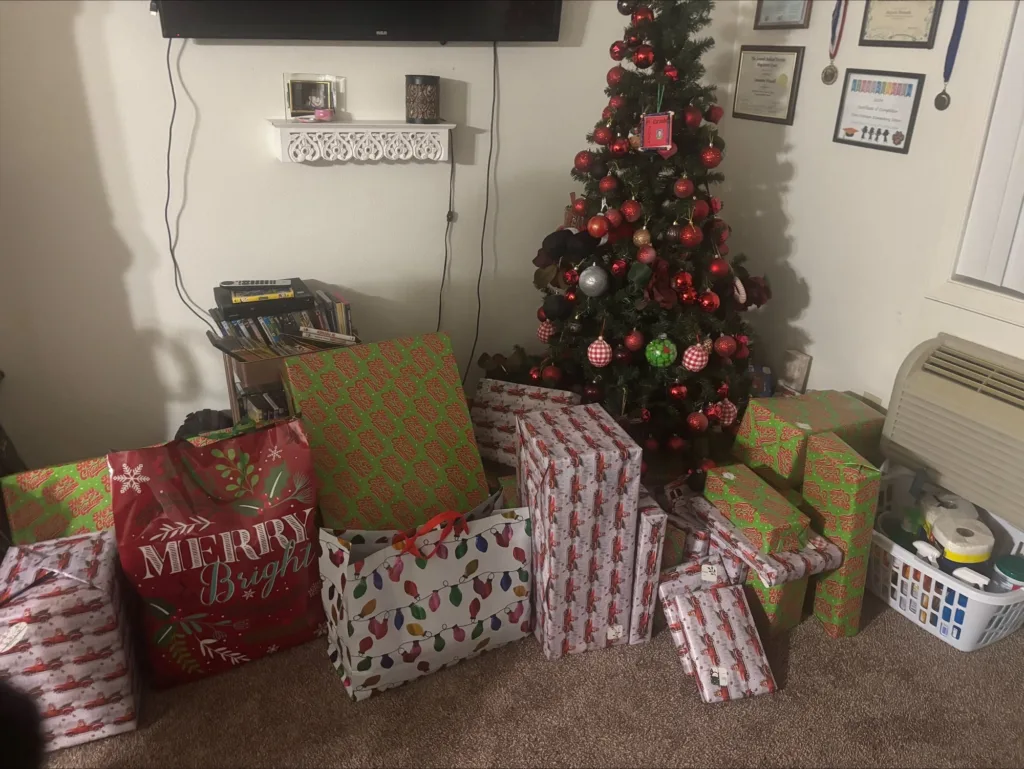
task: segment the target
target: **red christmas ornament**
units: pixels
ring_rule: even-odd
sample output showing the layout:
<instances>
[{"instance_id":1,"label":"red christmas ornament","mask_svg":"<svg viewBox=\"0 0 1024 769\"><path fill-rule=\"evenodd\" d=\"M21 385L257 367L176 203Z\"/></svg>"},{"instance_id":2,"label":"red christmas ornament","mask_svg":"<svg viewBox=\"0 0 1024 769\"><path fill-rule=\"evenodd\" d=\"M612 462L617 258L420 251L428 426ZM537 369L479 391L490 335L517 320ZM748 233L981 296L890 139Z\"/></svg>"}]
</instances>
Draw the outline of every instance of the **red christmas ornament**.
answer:
<instances>
[{"instance_id":1,"label":"red christmas ornament","mask_svg":"<svg viewBox=\"0 0 1024 769\"><path fill-rule=\"evenodd\" d=\"M623 259L616 259L611 264L610 269L613 276L620 278L626 274L628 270L628 263Z\"/></svg>"},{"instance_id":2,"label":"red christmas ornament","mask_svg":"<svg viewBox=\"0 0 1024 769\"><path fill-rule=\"evenodd\" d=\"M675 400L682 401L687 397L688 391L687 387L681 383L674 383L669 388L668 392L670 397Z\"/></svg>"},{"instance_id":3,"label":"red christmas ornament","mask_svg":"<svg viewBox=\"0 0 1024 769\"><path fill-rule=\"evenodd\" d=\"M739 342L736 350L732 357L736 360L741 360L746 359L749 355L749 348L746 342Z\"/></svg>"},{"instance_id":4,"label":"red christmas ornament","mask_svg":"<svg viewBox=\"0 0 1024 769\"><path fill-rule=\"evenodd\" d=\"M687 128L692 131L699 129L703 121L703 117L699 109L692 105L688 105L683 111L683 119Z\"/></svg>"},{"instance_id":5,"label":"red christmas ornament","mask_svg":"<svg viewBox=\"0 0 1024 769\"><path fill-rule=\"evenodd\" d=\"M537 382L541 381L542 373L540 367L532 367L530 370L529 375L532 381Z\"/></svg>"},{"instance_id":6,"label":"red christmas ornament","mask_svg":"<svg viewBox=\"0 0 1024 769\"><path fill-rule=\"evenodd\" d=\"M642 460L640 470L641 476L645 476L646 475L648 471L648 467L646 462Z\"/></svg>"},{"instance_id":7,"label":"red christmas ornament","mask_svg":"<svg viewBox=\"0 0 1024 769\"><path fill-rule=\"evenodd\" d=\"M718 250L720 255L724 257L724 256L728 255L729 251L729 247L724 244L720 244Z\"/></svg>"},{"instance_id":8,"label":"red christmas ornament","mask_svg":"<svg viewBox=\"0 0 1024 769\"><path fill-rule=\"evenodd\" d=\"M669 450L675 453L680 453L686 449L687 443L685 439L677 435L672 435L667 442L667 446Z\"/></svg>"},{"instance_id":9,"label":"red christmas ornament","mask_svg":"<svg viewBox=\"0 0 1024 769\"><path fill-rule=\"evenodd\" d=\"M702 164L705 168L712 169L718 166L722 160L722 152L717 147L709 146L703 149L700 154L700 159Z\"/></svg>"},{"instance_id":10,"label":"red christmas ornament","mask_svg":"<svg viewBox=\"0 0 1024 769\"><path fill-rule=\"evenodd\" d=\"M653 21L654 15L650 7L646 6L638 6L633 12L631 16L631 22L634 27L639 27L641 24Z\"/></svg>"},{"instance_id":11,"label":"red christmas ornament","mask_svg":"<svg viewBox=\"0 0 1024 769\"><path fill-rule=\"evenodd\" d=\"M604 215L609 224L610 228L614 229L620 227L623 223L624 219L621 213L618 209L611 208L605 211Z\"/></svg>"},{"instance_id":12,"label":"red christmas ornament","mask_svg":"<svg viewBox=\"0 0 1024 769\"><path fill-rule=\"evenodd\" d=\"M721 279L727 277L729 274L731 269L728 261L719 257L715 257L711 261L708 268L709 272L714 279Z\"/></svg>"},{"instance_id":13,"label":"red christmas ornament","mask_svg":"<svg viewBox=\"0 0 1024 769\"><path fill-rule=\"evenodd\" d=\"M574 161L574 166L578 172L584 173L589 169L593 161L593 154L587 150L583 150L576 154Z\"/></svg>"},{"instance_id":14,"label":"red christmas ornament","mask_svg":"<svg viewBox=\"0 0 1024 769\"><path fill-rule=\"evenodd\" d=\"M640 203L635 200L626 200L620 207L620 211L628 222L635 222L642 216L642 207Z\"/></svg>"},{"instance_id":15,"label":"red christmas ornament","mask_svg":"<svg viewBox=\"0 0 1024 769\"><path fill-rule=\"evenodd\" d=\"M628 140L622 137L618 137L609 146L610 153L615 157L620 157L624 156L629 152L630 146Z\"/></svg>"},{"instance_id":16,"label":"red christmas ornament","mask_svg":"<svg viewBox=\"0 0 1024 769\"><path fill-rule=\"evenodd\" d=\"M604 145L608 144L613 140L614 135L611 129L607 126L602 125L595 128L593 136L595 144Z\"/></svg>"},{"instance_id":17,"label":"red christmas ornament","mask_svg":"<svg viewBox=\"0 0 1024 769\"><path fill-rule=\"evenodd\" d=\"M574 268L569 268L563 272L563 277L566 283L570 285L574 285L578 283L579 279L579 272Z\"/></svg>"},{"instance_id":18,"label":"red christmas ornament","mask_svg":"<svg viewBox=\"0 0 1024 769\"><path fill-rule=\"evenodd\" d=\"M544 322L543 321L547 320L547 316L543 307L539 307L537 311L537 315L538 321Z\"/></svg>"},{"instance_id":19,"label":"red christmas ornament","mask_svg":"<svg viewBox=\"0 0 1024 769\"><path fill-rule=\"evenodd\" d=\"M616 363L623 364L629 364L632 359L632 354L630 350L623 346L619 346L614 349L613 358Z\"/></svg>"},{"instance_id":20,"label":"red christmas ornament","mask_svg":"<svg viewBox=\"0 0 1024 769\"><path fill-rule=\"evenodd\" d=\"M724 382L719 385L717 389L717 393L720 398L726 398L729 393L729 387L728 383Z\"/></svg>"},{"instance_id":21,"label":"red christmas ornament","mask_svg":"<svg viewBox=\"0 0 1024 769\"><path fill-rule=\"evenodd\" d=\"M648 45L641 45L636 48L633 54L632 60L634 65L641 69L646 69L653 65L655 58L654 49Z\"/></svg>"},{"instance_id":22,"label":"red christmas ornament","mask_svg":"<svg viewBox=\"0 0 1024 769\"><path fill-rule=\"evenodd\" d=\"M553 385L557 384L562 379L562 372L556 365L549 365L544 367L541 373L544 382Z\"/></svg>"},{"instance_id":23,"label":"red christmas ornament","mask_svg":"<svg viewBox=\"0 0 1024 769\"><path fill-rule=\"evenodd\" d=\"M589 345L587 351L588 360L594 367L603 367L609 365L612 360L612 348L600 335L596 340Z\"/></svg>"},{"instance_id":24,"label":"red christmas ornament","mask_svg":"<svg viewBox=\"0 0 1024 769\"><path fill-rule=\"evenodd\" d=\"M720 221L716 224L714 231L718 245L724 245L730 236L731 232L731 228L724 222Z\"/></svg>"},{"instance_id":25,"label":"red christmas ornament","mask_svg":"<svg viewBox=\"0 0 1024 769\"><path fill-rule=\"evenodd\" d=\"M701 471L706 472L717 467L717 463L713 459L709 458L705 458L700 462L699 467Z\"/></svg>"},{"instance_id":26,"label":"red christmas ornament","mask_svg":"<svg viewBox=\"0 0 1024 769\"><path fill-rule=\"evenodd\" d=\"M587 205L587 200L584 198L575 198L572 203L572 209L574 213L578 215L582 215L586 213Z\"/></svg>"},{"instance_id":27,"label":"red christmas ornament","mask_svg":"<svg viewBox=\"0 0 1024 769\"><path fill-rule=\"evenodd\" d=\"M625 96L617 95L613 95L609 100L609 106L612 110L616 110L620 109L625 106L626 102ZM619 69L623 69L620 66Z\"/></svg>"},{"instance_id":28,"label":"red christmas ornament","mask_svg":"<svg viewBox=\"0 0 1024 769\"><path fill-rule=\"evenodd\" d=\"M731 336L727 335L723 335L714 340L714 349L717 354L725 358L731 358L737 349L737 345L736 340Z\"/></svg>"},{"instance_id":29,"label":"red christmas ornament","mask_svg":"<svg viewBox=\"0 0 1024 769\"><path fill-rule=\"evenodd\" d=\"M648 408L644 407L645 408L641 408L640 415L642 421L646 423L651 421L652 415Z\"/></svg>"},{"instance_id":30,"label":"red christmas ornament","mask_svg":"<svg viewBox=\"0 0 1024 769\"><path fill-rule=\"evenodd\" d=\"M641 38L635 31L625 36L625 41L628 48L632 50L639 46L641 42Z\"/></svg>"},{"instance_id":31,"label":"red christmas ornament","mask_svg":"<svg viewBox=\"0 0 1024 769\"><path fill-rule=\"evenodd\" d=\"M603 121L607 121L611 120L614 116L614 110L609 106L604 107L601 115Z\"/></svg>"},{"instance_id":32,"label":"red christmas ornament","mask_svg":"<svg viewBox=\"0 0 1024 769\"><path fill-rule=\"evenodd\" d=\"M608 195L615 191L618 187L618 182L617 178L611 175L606 175L599 182L599 190L602 195Z\"/></svg>"},{"instance_id":33,"label":"red christmas ornament","mask_svg":"<svg viewBox=\"0 0 1024 769\"><path fill-rule=\"evenodd\" d=\"M723 426L727 426L731 425L736 421L738 414L738 409L731 401L724 399L719 404L719 417Z\"/></svg>"},{"instance_id":34,"label":"red christmas ornament","mask_svg":"<svg viewBox=\"0 0 1024 769\"><path fill-rule=\"evenodd\" d=\"M685 271L681 271L674 274L671 279L672 289L678 292L683 291L692 285L693 279L691 274Z\"/></svg>"},{"instance_id":35,"label":"red christmas ornament","mask_svg":"<svg viewBox=\"0 0 1024 769\"><path fill-rule=\"evenodd\" d=\"M710 213L710 206L705 200L701 199L694 200L691 216L692 219L698 221L705 219Z\"/></svg>"},{"instance_id":36,"label":"red christmas ornament","mask_svg":"<svg viewBox=\"0 0 1024 769\"><path fill-rule=\"evenodd\" d=\"M712 197L709 202L710 202L710 207L712 212L716 214L720 212L724 208L724 203L720 199L716 197Z\"/></svg>"},{"instance_id":37,"label":"red christmas ornament","mask_svg":"<svg viewBox=\"0 0 1024 769\"><path fill-rule=\"evenodd\" d=\"M588 233L593 237L599 239L608 233L609 229L609 224L606 218L602 215L597 215L588 219L587 228Z\"/></svg>"},{"instance_id":38,"label":"red christmas ornament","mask_svg":"<svg viewBox=\"0 0 1024 769\"><path fill-rule=\"evenodd\" d=\"M637 259L643 264L650 266L654 264L657 259L657 252L651 245L645 245L640 248L637 253Z\"/></svg>"},{"instance_id":39,"label":"red christmas ornament","mask_svg":"<svg viewBox=\"0 0 1024 769\"><path fill-rule=\"evenodd\" d=\"M698 295L695 289L691 285L679 293L679 300L685 304L692 304L696 303L698 299Z\"/></svg>"},{"instance_id":40,"label":"red christmas ornament","mask_svg":"<svg viewBox=\"0 0 1024 769\"><path fill-rule=\"evenodd\" d=\"M705 117L709 122L717 124L724 115L724 109L719 105L716 104L709 106L705 113Z\"/></svg>"},{"instance_id":41,"label":"red christmas ornament","mask_svg":"<svg viewBox=\"0 0 1024 769\"><path fill-rule=\"evenodd\" d=\"M691 224L686 224L681 230L679 238L681 244L687 248L695 248L700 245L703 239L703 234L700 229Z\"/></svg>"},{"instance_id":42,"label":"red christmas ornament","mask_svg":"<svg viewBox=\"0 0 1024 769\"><path fill-rule=\"evenodd\" d=\"M617 86L625 73L625 69L620 65L616 65L607 71L606 80L608 86L613 87Z\"/></svg>"},{"instance_id":43,"label":"red christmas ornament","mask_svg":"<svg viewBox=\"0 0 1024 769\"><path fill-rule=\"evenodd\" d=\"M575 302L577 299L577 295L575 289L569 289L564 295L566 300L570 302Z\"/></svg>"},{"instance_id":44,"label":"red christmas ornament","mask_svg":"<svg viewBox=\"0 0 1024 769\"><path fill-rule=\"evenodd\" d=\"M689 198L695 193L695 185L688 177L682 177L677 179L673 187L674 194L679 198Z\"/></svg>"},{"instance_id":45,"label":"red christmas ornament","mask_svg":"<svg viewBox=\"0 0 1024 769\"><path fill-rule=\"evenodd\" d=\"M660 443L655 437L651 436L644 440L644 450L650 452L655 452L659 451L660 447Z\"/></svg>"},{"instance_id":46,"label":"red christmas ornament","mask_svg":"<svg viewBox=\"0 0 1024 769\"><path fill-rule=\"evenodd\" d=\"M704 410L704 412L711 422L717 421L720 416L719 404L709 404Z\"/></svg>"},{"instance_id":47,"label":"red christmas ornament","mask_svg":"<svg viewBox=\"0 0 1024 769\"><path fill-rule=\"evenodd\" d=\"M690 429L696 432L704 432L708 426L708 419L702 412L692 412L687 417L687 423Z\"/></svg>"},{"instance_id":48,"label":"red christmas ornament","mask_svg":"<svg viewBox=\"0 0 1024 769\"><path fill-rule=\"evenodd\" d=\"M609 53L612 59L616 61L622 61L628 51L627 45L625 41L620 40L612 43L609 50Z\"/></svg>"},{"instance_id":49,"label":"red christmas ornament","mask_svg":"<svg viewBox=\"0 0 1024 769\"><path fill-rule=\"evenodd\" d=\"M636 352L643 348L645 341L643 334L639 330L635 329L628 334L627 334L623 341L625 346L631 351Z\"/></svg>"},{"instance_id":50,"label":"red christmas ornament","mask_svg":"<svg viewBox=\"0 0 1024 769\"><path fill-rule=\"evenodd\" d=\"M678 68L671 64L667 64L663 69L664 74L669 80L674 82L678 80L679 73Z\"/></svg>"},{"instance_id":51,"label":"red christmas ornament","mask_svg":"<svg viewBox=\"0 0 1024 769\"><path fill-rule=\"evenodd\" d=\"M595 383L588 383L583 388L582 392L584 399L590 402L595 402L601 399L603 392L601 387Z\"/></svg>"},{"instance_id":52,"label":"red christmas ornament","mask_svg":"<svg viewBox=\"0 0 1024 769\"><path fill-rule=\"evenodd\" d=\"M710 313L716 311L720 305L720 299L716 293L712 291L708 291L700 295L699 302L703 310Z\"/></svg>"},{"instance_id":53,"label":"red christmas ornament","mask_svg":"<svg viewBox=\"0 0 1024 769\"><path fill-rule=\"evenodd\" d=\"M545 343L549 342L556 332L556 326L549 320L545 320L538 326L537 333L537 338L541 341Z\"/></svg>"}]
</instances>

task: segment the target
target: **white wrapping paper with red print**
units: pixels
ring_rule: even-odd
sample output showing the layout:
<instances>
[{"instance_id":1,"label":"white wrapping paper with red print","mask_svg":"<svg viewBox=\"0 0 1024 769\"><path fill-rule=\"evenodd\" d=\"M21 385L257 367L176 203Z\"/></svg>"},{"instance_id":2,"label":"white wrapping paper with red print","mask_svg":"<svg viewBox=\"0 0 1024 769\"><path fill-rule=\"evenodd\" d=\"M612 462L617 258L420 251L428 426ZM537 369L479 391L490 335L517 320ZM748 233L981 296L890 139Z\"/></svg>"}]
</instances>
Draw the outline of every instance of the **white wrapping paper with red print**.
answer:
<instances>
[{"instance_id":1,"label":"white wrapping paper with red print","mask_svg":"<svg viewBox=\"0 0 1024 769\"><path fill-rule=\"evenodd\" d=\"M688 513L682 512L669 513L669 523L686 532L685 551L688 559L700 557L707 555L709 551L710 537L707 526Z\"/></svg>"},{"instance_id":2,"label":"white wrapping paper with red print","mask_svg":"<svg viewBox=\"0 0 1024 769\"><path fill-rule=\"evenodd\" d=\"M742 586L710 587L697 592L687 591L674 597L675 605L695 668L695 677L702 698L706 704L749 697L775 692L776 684L751 615Z\"/></svg>"},{"instance_id":3,"label":"white wrapping paper with red print","mask_svg":"<svg viewBox=\"0 0 1024 769\"><path fill-rule=\"evenodd\" d=\"M729 584L742 584L746 581L749 571L748 565L735 553L729 548L725 544L721 539L712 537L710 544L710 553L717 553L721 557L729 579Z\"/></svg>"},{"instance_id":4,"label":"white wrapping paper with red print","mask_svg":"<svg viewBox=\"0 0 1024 769\"><path fill-rule=\"evenodd\" d=\"M470 414L480 455L485 459L509 466L514 465L516 460L516 417L527 412L580 404L580 395L565 391L518 384L485 378L480 380L471 405Z\"/></svg>"},{"instance_id":5,"label":"white wrapping paper with red print","mask_svg":"<svg viewBox=\"0 0 1024 769\"><path fill-rule=\"evenodd\" d=\"M675 599L687 591L698 591L707 587L732 584L720 556L716 553L701 557L662 572L660 576L659 592L662 607L678 657L687 675L693 675L695 670L676 606Z\"/></svg>"},{"instance_id":6,"label":"white wrapping paper with red print","mask_svg":"<svg viewBox=\"0 0 1024 769\"><path fill-rule=\"evenodd\" d=\"M122 601L116 566L118 559L113 530L11 548L0 565L0 679L33 698L39 710L47 750L54 750L136 729L137 720L138 684L130 641L130 631Z\"/></svg>"},{"instance_id":7,"label":"white wrapping paper with red print","mask_svg":"<svg viewBox=\"0 0 1024 769\"><path fill-rule=\"evenodd\" d=\"M632 595L632 604L629 625L629 644L638 644L648 642L651 636L653 613L655 606L655 590L659 581L659 566L661 562L667 523L667 515L641 485L638 505L639 523Z\"/></svg>"},{"instance_id":8,"label":"white wrapping paper with red print","mask_svg":"<svg viewBox=\"0 0 1024 769\"><path fill-rule=\"evenodd\" d=\"M679 496L673 501L674 512L688 511L708 526L712 543L717 543L721 550L733 553L755 572L764 584L769 587L838 568L842 561L842 552L826 538L816 534L811 535L806 546L798 552L761 553L722 515L714 505L701 497L695 496Z\"/></svg>"},{"instance_id":9,"label":"white wrapping paper with red print","mask_svg":"<svg viewBox=\"0 0 1024 769\"><path fill-rule=\"evenodd\" d=\"M628 641L636 542L641 449L609 415L598 406L590 405L529 413L517 417L519 439L517 469L520 501L530 509L532 519L535 633L547 658L556 659L568 654L620 644Z\"/></svg>"}]
</instances>

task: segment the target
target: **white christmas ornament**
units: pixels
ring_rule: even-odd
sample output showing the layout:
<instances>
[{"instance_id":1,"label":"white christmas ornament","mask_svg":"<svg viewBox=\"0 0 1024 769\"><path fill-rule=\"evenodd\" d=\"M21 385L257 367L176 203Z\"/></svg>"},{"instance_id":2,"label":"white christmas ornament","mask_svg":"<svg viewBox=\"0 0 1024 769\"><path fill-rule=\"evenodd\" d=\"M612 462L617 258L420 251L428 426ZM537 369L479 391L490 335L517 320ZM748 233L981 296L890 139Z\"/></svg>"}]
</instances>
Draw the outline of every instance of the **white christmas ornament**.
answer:
<instances>
[{"instance_id":1,"label":"white christmas ornament","mask_svg":"<svg viewBox=\"0 0 1024 769\"><path fill-rule=\"evenodd\" d=\"M606 292L609 284L609 280L608 273L602 268L596 265L592 265L584 270L580 275L578 283L579 289L586 295L590 297L595 297L600 296Z\"/></svg>"}]
</instances>

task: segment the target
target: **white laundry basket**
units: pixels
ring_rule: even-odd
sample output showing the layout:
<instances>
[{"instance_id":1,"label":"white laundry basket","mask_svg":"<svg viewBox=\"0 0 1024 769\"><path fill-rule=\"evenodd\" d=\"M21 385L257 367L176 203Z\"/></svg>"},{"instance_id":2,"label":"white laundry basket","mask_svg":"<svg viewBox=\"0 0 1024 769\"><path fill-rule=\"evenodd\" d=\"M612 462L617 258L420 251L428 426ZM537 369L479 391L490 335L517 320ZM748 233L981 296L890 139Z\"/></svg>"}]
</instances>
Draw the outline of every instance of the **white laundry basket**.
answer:
<instances>
[{"instance_id":1,"label":"white laundry basket","mask_svg":"<svg viewBox=\"0 0 1024 769\"><path fill-rule=\"evenodd\" d=\"M1008 593L988 593L961 582L893 542L876 529L873 534L866 587L891 607L929 632L961 651L974 651L1004 638L1024 625L1024 589ZM899 512L914 503L910 491L912 474L889 473L883 476L878 513ZM1024 553L1024 534L996 516L981 510L980 517L993 531L996 537L996 554Z\"/></svg>"}]
</instances>

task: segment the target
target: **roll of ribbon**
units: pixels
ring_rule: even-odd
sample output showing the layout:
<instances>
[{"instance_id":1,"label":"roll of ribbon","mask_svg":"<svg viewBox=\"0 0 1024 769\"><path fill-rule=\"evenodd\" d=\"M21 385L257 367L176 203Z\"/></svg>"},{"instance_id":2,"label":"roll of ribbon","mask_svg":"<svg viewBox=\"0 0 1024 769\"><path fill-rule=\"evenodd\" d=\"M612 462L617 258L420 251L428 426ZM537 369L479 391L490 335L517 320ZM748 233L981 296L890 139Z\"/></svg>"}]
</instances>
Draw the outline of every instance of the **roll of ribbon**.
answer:
<instances>
[{"instance_id":1,"label":"roll of ribbon","mask_svg":"<svg viewBox=\"0 0 1024 769\"><path fill-rule=\"evenodd\" d=\"M986 525L979 521L960 517L955 514L940 515L933 523L932 534L935 540L943 549L943 559L958 565L985 563L991 557L994 541L993 534Z\"/></svg>"}]
</instances>

